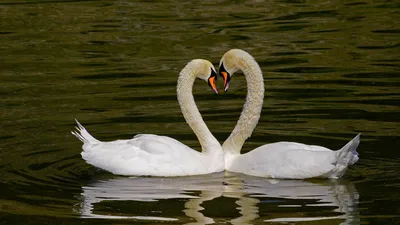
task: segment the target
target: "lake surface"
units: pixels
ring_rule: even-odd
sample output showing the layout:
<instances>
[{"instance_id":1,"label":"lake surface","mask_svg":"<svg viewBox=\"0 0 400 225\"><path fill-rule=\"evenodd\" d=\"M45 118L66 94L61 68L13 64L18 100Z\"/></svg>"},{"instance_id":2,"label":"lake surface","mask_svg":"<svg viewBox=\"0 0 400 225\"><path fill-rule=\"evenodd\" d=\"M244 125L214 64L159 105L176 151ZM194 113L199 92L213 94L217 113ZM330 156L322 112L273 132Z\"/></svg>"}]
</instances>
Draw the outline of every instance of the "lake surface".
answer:
<instances>
[{"instance_id":1,"label":"lake surface","mask_svg":"<svg viewBox=\"0 0 400 225\"><path fill-rule=\"evenodd\" d=\"M215 3L192 1L68 1L2 0L0 4L0 93L1 97L0 166L0 224L136 224L140 223L189 224L228 223L235 224L400 224L400 127L400 32L399 1L308 1L296 0L266 1L220 1ZM81 143L70 132L75 127L75 117L99 140L111 140L129 138L140 133L167 135L199 150L199 143L182 116L176 98L176 82L179 71L193 58L205 58L218 65L220 57L231 48L241 48L253 55L263 70L266 88L264 106L259 124L244 147L243 153L263 144L286 140L326 146L332 149L339 149L358 133L362 133L359 149L360 159L341 180L272 180L230 173L174 178L122 177L91 167L80 157ZM196 102L208 126L221 143L228 137L238 118L246 95L246 84L243 74L233 76L228 94L214 95L203 81L196 81L194 88ZM219 78L219 87L222 92L222 83Z\"/></svg>"}]
</instances>

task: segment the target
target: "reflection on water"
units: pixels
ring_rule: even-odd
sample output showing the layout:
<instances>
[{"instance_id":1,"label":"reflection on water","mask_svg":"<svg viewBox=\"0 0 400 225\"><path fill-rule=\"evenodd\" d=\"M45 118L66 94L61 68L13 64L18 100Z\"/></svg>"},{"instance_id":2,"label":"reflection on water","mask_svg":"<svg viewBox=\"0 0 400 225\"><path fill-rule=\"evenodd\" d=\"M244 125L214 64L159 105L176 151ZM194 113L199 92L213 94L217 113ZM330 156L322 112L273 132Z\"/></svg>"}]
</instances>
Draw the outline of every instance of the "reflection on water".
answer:
<instances>
[{"instance_id":1,"label":"reflection on water","mask_svg":"<svg viewBox=\"0 0 400 225\"><path fill-rule=\"evenodd\" d=\"M81 202L76 208L82 217L87 218L129 219L163 221L178 221L190 224L209 224L219 222L226 222L223 214L214 217L206 215L202 212L207 212L207 202L213 200L213 205L219 205L219 199L226 198L234 199L233 206L238 211L239 216L228 220L233 224L245 224L265 221L269 222L335 220L345 221L341 224L355 224L359 223L358 208L358 193L353 184L335 180L314 182L298 180L269 180L240 174L228 173L218 173L209 175L175 178L118 177L110 179L96 181L83 187L80 198ZM182 216L178 216L180 212L175 212L175 216L171 217L156 216L158 211L168 211L169 204L178 200L185 203L181 205ZM147 206L142 210L140 202L146 202ZM264 210L272 209L273 211L260 212L260 207Z\"/></svg>"},{"instance_id":2,"label":"reflection on water","mask_svg":"<svg viewBox=\"0 0 400 225\"><path fill-rule=\"evenodd\" d=\"M348 223L375 224L396 224L400 218L400 208L392 206L398 204L400 144L399 107L400 88L398 1L314 1L295 0L197 1L128 1L124 0L104 1L4 0L0 2L0 121L0 224L97 224L98 220L86 218L135 217L134 221L146 219L153 221L173 219L162 223L198 223L251 221L255 223L269 221L297 221L327 218L330 224ZM87 165L80 155L81 145L70 133L76 117L100 140L128 139L140 132L170 136L198 150L198 141L182 117L176 98L176 81L178 73L188 61L194 58L205 58L217 65L222 54L232 48L241 48L252 54L259 63L264 74L266 90L262 114L258 125L242 150L247 151L263 144L285 140L325 146L336 150L357 133L362 132L359 162L348 171L345 177L349 182L270 181L232 174L178 179L116 178L111 179L97 178L111 175ZM195 82L194 89L196 102L206 122L220 142L227 138L239 116L245 99L246 87L244 76L237 74L232 80L229 93L215 97L203 82ZM125 219L111 221L120 224L131 223ZM357 207L357 191L361 197Z\"/></svg>"}]
</instances>

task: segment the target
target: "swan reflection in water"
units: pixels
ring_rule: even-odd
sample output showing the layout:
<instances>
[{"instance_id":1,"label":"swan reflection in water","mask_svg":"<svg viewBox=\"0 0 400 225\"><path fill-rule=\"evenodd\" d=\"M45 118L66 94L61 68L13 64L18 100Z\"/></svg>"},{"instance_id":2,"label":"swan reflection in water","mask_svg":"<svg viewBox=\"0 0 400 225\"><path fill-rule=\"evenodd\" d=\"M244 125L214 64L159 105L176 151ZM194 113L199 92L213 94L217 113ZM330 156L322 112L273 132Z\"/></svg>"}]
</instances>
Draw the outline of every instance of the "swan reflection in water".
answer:
<instances>
[{"instance_id":1,"label":"swan reflection in water","mask_svg":"<svg viewBox=\"0 0 400 225\"><path fill-rule=\"evenodd\" d=\"M320 180L316 182L301 180L272 180L240 174L226 172L213 174L197 176L168 178L140 177L119 177L103 180L99 180L87 186L82 187L81 200L78 211L83 218L128 219L158 221L178 221L191 224L210 224L218 222L226 222L229 216L223 215L213 218L205 216L202 211L208 206L230 208L236 208L240 216L236 218L231 217L230 223L235 224L258 222L286 222L328 220L337 220L338 224L343 220L342 224L353 224L359 221L357 209L358 199L358 194L353 184L338 180ZM170 212L177 208L176 202L184 204L184 208L178 210L185 215L179 215ZM218 202L219 198L227 198L235 200L235 206L225 205L226 201ZM212 200L215 200L205 206L201 204ZM107 204L118 207L100 207ZM144 208L145 204L150 204L150 208ZM124 212L117 211L122 208Z\"/></svg>"}]
</instances>

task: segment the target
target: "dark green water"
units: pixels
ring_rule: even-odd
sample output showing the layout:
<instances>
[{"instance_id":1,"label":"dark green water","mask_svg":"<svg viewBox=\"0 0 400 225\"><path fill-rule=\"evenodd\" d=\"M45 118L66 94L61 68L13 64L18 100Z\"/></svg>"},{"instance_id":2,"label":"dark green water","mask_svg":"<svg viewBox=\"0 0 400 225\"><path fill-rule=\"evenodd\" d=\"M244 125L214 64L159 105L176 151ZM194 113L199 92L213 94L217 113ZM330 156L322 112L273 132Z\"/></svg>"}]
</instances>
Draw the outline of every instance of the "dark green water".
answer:
<instances>
[{"instance_id":1,"label":"dark green water","mask_svg":"<svg viewBox=\"0 0 400 225\"><path fill-rule=\"evenodd\" d=\"M215 3L168 1L18 1L2 0L0 4L0 95L1 117L0 150L0 224L128 224L149 223L180 224L191 223L274 224L285 221L290 224L400 224L400 131L399 127L400 109L400 22L398 1L222 1ZM194 58L206 58L217 66L221 55L231 48L241 48L253 55L261 66L265 76L266 94L261 119L253 135L245 144L244 152L263 144L284 140L315 144L338 149L358 133L363 133L359 148L360 160L341 180L275 181L230 173L178 178L132 178L115 176L86 164L80 157L81 143L70 134L76 117L95 136L101 140L129 138L138 133L169 135L199 150L199 144L182 117L175 93L177 75L187 62ZM229 92L225 95L214 96L204 82L197 81L194 88L197 104L211 130L221 142L229 135L240 113L246 92L244 76L237 74L233 78Z\"/></svg>"}]
</instances>

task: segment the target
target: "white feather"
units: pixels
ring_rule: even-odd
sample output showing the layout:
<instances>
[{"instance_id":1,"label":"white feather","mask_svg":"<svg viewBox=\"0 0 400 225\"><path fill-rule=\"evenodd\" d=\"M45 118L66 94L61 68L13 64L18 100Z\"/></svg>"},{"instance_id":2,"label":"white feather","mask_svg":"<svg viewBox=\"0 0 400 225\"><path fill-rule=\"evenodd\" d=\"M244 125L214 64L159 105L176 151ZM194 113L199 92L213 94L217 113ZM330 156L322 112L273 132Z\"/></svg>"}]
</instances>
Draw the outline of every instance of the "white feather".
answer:
<instances>
[{"instance_id":1,"label":"white feather","mask_svg":"<svg viewBox=\"0 0 400 225\"><path fill-rule=\"evenodd\" d=\"M263 76L260 67L251 55L242 50L237 49L233 49L224 54L220 64L224 66L225 70L232 75L237 70L242 70L246 78L248 89L246 100L244 107L237 124L231 134L222 146L225 153L225 166L226 170L256 176L272 178L293 179L303 179L316 177L333 178L339 178L345 173L348 166L354 164L358 159L357 147L360 141L358 135L341 149L337 151L333 151L325 147L291 142L281 142L263 145L245 154L240 154L240 151L245 141L251 134L258 122L263 104L264 90Z\"/></svg>"},{"instance_id":2,"label":"white feather","mask_svg":"<svg viewBox=\"0 0 400 225\"><path fill-rule=\"evenodd\" d=\"M222 147L209 130L205 124L195 104L192 94L192 88L195 78L207 79L211 74L215 70L211 63L205 60L192 60L181 72L178 81L177 91L178 93L178 100L185 118L198 138L202 147L202 152L199 152L170 137L147 134L136 135L133 139L127 140L119 140L108 142L102 142L96 139L77 121L76 131L71 133L83 142L83 147L82 158L88 163L94 166L119 175L146 176L180 176L206 174L210 173L219 172L224 170L224 161Z\"/></svg>"}]
</instances>

